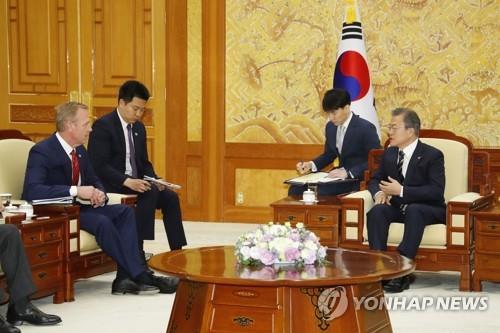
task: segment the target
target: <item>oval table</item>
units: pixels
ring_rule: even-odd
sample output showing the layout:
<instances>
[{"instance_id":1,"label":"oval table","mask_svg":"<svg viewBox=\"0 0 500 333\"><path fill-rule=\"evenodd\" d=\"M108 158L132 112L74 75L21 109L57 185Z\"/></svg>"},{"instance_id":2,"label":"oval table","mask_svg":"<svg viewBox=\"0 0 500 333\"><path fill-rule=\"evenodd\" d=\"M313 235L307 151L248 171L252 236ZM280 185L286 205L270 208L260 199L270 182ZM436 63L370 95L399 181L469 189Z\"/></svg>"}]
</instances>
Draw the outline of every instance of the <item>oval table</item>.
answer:
<instances>
[{"instance_id":1,"label":"oval table","mask_svg":"<svg viewBox=\"0 0 500 333\"><path fill-rule=\"evenodd\" d=\"M167 333L233 333L240 332L265 333L278 332L282 333L349 332L393 332L384 300L381 280L398 277L411 273L415 267L414 262L397 254L367 251L357 251L335 248L327 250L328 263L322 266L311 265L300 268L291 265L281 265L254 267L241 266L237 263L233 246L217 246L173 251L153 256L149 262L151 268L179 277L181 281L178 287L167 329Z\"/></svg>"}]
</instances>

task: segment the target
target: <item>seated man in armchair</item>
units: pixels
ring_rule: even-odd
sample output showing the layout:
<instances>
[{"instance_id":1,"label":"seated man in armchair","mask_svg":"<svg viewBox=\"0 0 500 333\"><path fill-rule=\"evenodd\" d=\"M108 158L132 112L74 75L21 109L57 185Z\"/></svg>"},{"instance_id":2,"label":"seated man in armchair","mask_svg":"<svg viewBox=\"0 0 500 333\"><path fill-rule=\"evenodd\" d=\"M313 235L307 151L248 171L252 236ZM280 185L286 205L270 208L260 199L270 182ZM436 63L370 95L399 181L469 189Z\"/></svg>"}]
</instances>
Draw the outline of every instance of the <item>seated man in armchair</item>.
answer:
<instances>
[{"instance_id":1,"label":"seated man in armchair","mask_svg":"<svg viewBox=\"0 0 500 333\"><path fill-rule=\"evenodd\" d=\"M389 227L392 222L405 223L403 238L397 249L400 254L411 259L415 258L419 246L426 226L432 224L445 223L446 215L446 208L444 198L445 180L444 157L442 151L419 141L420 120L416 112L405 108L398 108L392 111L392 117L389 127L390 146L383 154L380 167L369 182L368 188L375 201L375 206L367 213L367 227L369 244L371 249L386 251ZM410 275L384 282L384 289L388 292L400 292L409 288Z\"/></svg>"},{"instance_id":2,"label":"seated man in armchair","mask_svg":"<svg viewBox=\"0 0 500 333\"><path fill-rule=\"evenodd\" d=\"M103 185L95 174L83 144L87 139L91 130L87 105L74 102L67 102L56 107L56 133L33 146L29 153L23 191L23 199L30 200L72 196L81 200L87 200L89 204L80 206L80 218L81 228L95 236L97 242L104 252L116 261L118 267L116 277L112 285L112 295L127 294L175 293L179 279L156 276L144 266L138 246L135 216L132 208L124 205L106 205L106 196Z\"/></svg>"}]
</instances>

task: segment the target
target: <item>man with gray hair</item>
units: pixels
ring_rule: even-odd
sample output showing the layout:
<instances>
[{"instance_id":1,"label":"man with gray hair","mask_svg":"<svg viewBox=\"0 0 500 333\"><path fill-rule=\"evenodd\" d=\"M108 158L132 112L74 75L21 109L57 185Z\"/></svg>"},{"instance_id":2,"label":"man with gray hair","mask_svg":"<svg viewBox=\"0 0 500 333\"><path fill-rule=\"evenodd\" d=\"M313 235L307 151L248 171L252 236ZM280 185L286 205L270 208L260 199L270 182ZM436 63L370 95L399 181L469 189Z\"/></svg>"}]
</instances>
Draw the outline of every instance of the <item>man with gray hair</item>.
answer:
<instances>
[{"instance_id":1,"label":"man with gray hair","mask_svg":"<svg viewBox=\"0 0 500 333\"><path fill-rule=\"evenodd\" d=\"M88 158L87 152L83 145L88 138L91 128L88 109L86 105L74 102L67 102L56 107L56 133L32 147L29 154L23 192L23 199L30 200L72 196L89 202L88 206L83 204L80 208L80 218L81 228L95 236L97 242L104 252L116 261L118 267L116 277L112 285L112 294L128 294L174 293L179 280L172 278L157 277L147 270L140 255L138 246L135 217L133 209L124 205L114 205L106 206L107 198L102 184L96 175Z\"/></svg>"},{"instance_id":2,"label":"man with gray hair","mask_svg":"<svg viewBox=\"0 0 500 333\"><path fill-rule=\"evenodd\" d=\"M423 143L419 140L420 120L416 112L405 108L398 108L392 111L392 118L388 128L389 132L390 146L384 153L381 162L380 167L369 182L368 188L374 199L375 205L369 212L367 216L367 226L370 249L381 250L386 250L389 227L392 222L403 223L404 227L403 239L397 248L400 254L411 259L415 258L426 225L444 223L446 210L444 199L445 176L444 163L444 157L441 151L429 145ZM400 292L409 288L410 276L405 276L384 283L384 289L388 292Z\"/></svg>"}]
</instances>

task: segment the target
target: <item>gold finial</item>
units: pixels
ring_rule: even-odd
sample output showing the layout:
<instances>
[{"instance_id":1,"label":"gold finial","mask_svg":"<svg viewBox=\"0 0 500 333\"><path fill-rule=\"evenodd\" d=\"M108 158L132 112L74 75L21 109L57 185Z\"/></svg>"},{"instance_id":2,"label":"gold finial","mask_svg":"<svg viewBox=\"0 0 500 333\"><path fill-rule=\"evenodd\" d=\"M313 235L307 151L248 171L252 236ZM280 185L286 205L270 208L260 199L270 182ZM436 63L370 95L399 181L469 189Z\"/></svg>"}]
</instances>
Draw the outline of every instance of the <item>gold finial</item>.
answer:
<instances>
[{"instance_id":1,"label":"gold finial","mask_svg":"<svg viewBox=\"0 0 500 333\"><path fill-rule=\"evenodd\" d=\"M356 6L355 0L346 0L347 4L346 14L346 18L345 20L347 24L357 21L356 9L355 4Z\"/></svg>"}]
</instances>

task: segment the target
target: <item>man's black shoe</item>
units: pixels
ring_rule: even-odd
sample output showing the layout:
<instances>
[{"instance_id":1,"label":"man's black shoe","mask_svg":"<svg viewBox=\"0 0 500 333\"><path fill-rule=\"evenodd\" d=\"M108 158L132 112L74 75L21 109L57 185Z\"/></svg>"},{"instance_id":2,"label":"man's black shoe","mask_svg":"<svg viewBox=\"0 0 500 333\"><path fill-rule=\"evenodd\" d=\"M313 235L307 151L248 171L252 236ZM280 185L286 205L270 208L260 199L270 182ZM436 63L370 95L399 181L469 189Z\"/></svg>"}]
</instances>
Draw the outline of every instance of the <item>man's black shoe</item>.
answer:
<instances>
[{"instance_id":1,"label":"man's black shoe","mask_svg":"<svg viewBox=\"0 0 500 333\"><path fill-rule=\"evenodd\" d=\"M133 294L137 295L139 294L144 295L151 294L155 294L159 292L159 288L155 286L138 282L134 282L133 280L126 278L128 279L123 279L119 280L115 279L112 284L112 295Z\"/></svg>"},{"instance_id":2,"label":"man's black shoe","mask_svg":"<svg viewBox=\"0 0 500 333\"><path fill-rule=\"evenodd\" d=\"M405 276L401 277L390 280L389 280L384 284L383 282L383 288L385 292L390 293L399 293L407 289L409 289L410 283L410 279L409 274Z\"/></svg>"},{"instance_id":3,"label":"man's black shoe","mask_svg":"<svg viewBox=\"0 0 500 333\"><path fill-rule=\"evenodd\" d=\"M4 319L2 315L0 315L0 333L21 333L21 331L19 329L12 325Z\"/></svg>"},{"instance_id":4,"label":"man's black shoe","mask_svg":"<svg viewBox=\"0 0 500 333\"><path fill-rule=\"evenodd\" d=\"M43 312L30 302L29 301L25 309L22 313L18 313L13 305L9 305L7 313L7 321L14 325L22 325L24 321L34 325L40 325L44 326L49 325L54 325L59 323L62 321L60 317L56 315L47 314Z\"/></svg>"},{"instance_id":5,"label":"man's black shoe","mask_svg":"<svg viewBox=\"0 0 500 333\"><path fill-rule=\"evenodd\" d=\"M176 277L167 277L161 276L151 275L151 280L152 278L151 284L157 287L160 291L160 293L167 294L175 293L180 280Z\"/></svg>"}]
</instances>

